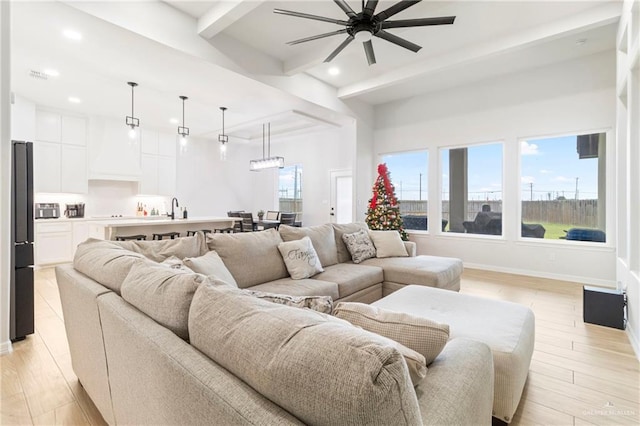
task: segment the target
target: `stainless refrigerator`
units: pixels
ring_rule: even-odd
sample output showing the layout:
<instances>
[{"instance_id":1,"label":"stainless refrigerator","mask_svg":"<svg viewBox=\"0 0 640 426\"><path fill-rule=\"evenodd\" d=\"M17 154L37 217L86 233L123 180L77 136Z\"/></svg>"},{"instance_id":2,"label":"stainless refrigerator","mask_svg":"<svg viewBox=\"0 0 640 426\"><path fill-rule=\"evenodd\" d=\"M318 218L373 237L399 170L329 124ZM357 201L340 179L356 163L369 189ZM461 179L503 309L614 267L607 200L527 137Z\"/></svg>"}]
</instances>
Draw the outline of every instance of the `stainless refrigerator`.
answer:
<instances>
[{"instance_id":1,"label":"stainless refrigerator","mask_svg":"<svg viewBox=\"0 0 640 426\"><path fill-rule=\"evenodd\" d=\"M12 341L22 340L28 335L34 333L34 272L33 268L34 258L33 242L34 238L33 181L33 147L32 142L12 141L12 190L11 227L12 247L11 260L10 319L10 337Z\"/></svg>"}]
</instances>

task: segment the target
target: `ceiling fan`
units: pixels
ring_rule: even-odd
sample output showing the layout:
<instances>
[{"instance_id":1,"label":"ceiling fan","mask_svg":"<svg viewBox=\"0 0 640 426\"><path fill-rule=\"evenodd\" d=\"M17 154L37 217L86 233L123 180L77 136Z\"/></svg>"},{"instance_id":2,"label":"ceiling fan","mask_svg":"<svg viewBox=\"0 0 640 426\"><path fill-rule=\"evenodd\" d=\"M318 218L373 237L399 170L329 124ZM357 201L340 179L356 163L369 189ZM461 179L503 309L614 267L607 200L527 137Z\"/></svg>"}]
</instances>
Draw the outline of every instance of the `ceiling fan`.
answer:
<instances>
[{"instance_id":1,"label":"ceiling fan","mask_svg":"<svg viewBox=\"0 0 640 426\"><path fill-rule=\"evenodd\" d=\"M324 62L330 62L348 45L354 40L362 42L369 65L375 64L376 60L371 40L374 36L415 52L420 50L421 46L390 33L384 30L396 28L454 24L455 16L398 20L392 21L386 21L398 13L420 2L422 0L403 0L374 15L378 0L362 0L362 13L357 13L349 6L345 0L333 0L344 12L348 16L349 20L341 20L309 14L281 9L274 9L274 13L326 22L344 26L345 28L335 31L295 40L286 44L293 45L341 34L347 34L347 38L326 58Z\"/></svg>"}]
</instances>

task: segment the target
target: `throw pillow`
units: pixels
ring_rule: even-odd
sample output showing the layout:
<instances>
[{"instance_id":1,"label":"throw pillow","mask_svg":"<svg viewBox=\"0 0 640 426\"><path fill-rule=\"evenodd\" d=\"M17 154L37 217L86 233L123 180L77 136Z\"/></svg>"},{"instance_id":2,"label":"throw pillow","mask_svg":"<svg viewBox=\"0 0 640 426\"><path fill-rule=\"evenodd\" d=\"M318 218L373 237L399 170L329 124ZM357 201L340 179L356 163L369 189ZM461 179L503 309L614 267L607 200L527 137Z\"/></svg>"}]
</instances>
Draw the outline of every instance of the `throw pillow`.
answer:
<instances>
[{"instance_id":1,"label":"throw pillow","mask_svg":"<svg viewBox=\"0 0 640 426\"><path fill-rule=\"evenodd\" d=\"M204 275L178 272L163 265L139 261L133 265L129 273L122 284L121 291L122 298L156 321L170 330L183 339L188 340L188 317L193 295L200 284L208 279Z\"/></svg>"},{"instance_id":2,"label":"throw pillow","mask_svg":"<svg viewBox=\"0 0 640 426\"><path fill-rule=\"evenodd\" d=\"M225 282L237 288L237 283L232 275L216 251L208 251L205 255L198 257L189 257L184 259L184 264L195 272L203 274L212 279L217 279Z\"/></svg>"},{"instance_id":3,"label":"throw pillow","mask_svg":"<svg viewBox=\"0 0 640 426\"><path fill-rule=\"evenodd\" d=\"M408 254L399 233L394 230L384 231L374 230L370 230L369 235L376 249L376 258L397 257L407 257Z\"/></svg>"},{"instance_id":4,"label":"throw pillow","mask_svg":"<svg viewBox=\"0 0 640 426\"><path fill-rule=\"evenodd\" d=\"M376 250L366 230L361 230L354 233L348 234L343 234L342 238L352 258L353 262L357 264L365 260L376 256Z\"/></svg>"},{"instance_id":5,"label":"throw pillow","mask_svg":"<svg viewBox=\"0 0 640 426\"><path fill-rule=\"evenodd\" d=\"M175 256L171 256L161 262L161 265L164 265L173 270L177 272L188 273L194 273L194 271L186 266L181 259Z\"/></svg>"},{"instance_id":6,"label":"throw pillow","mask_svg":"<svg viewBox=\"0 0 640 426\"><path fill-rule=\"evenodd\" d=\"M403 357L407 365L412 383L414 387L418 386L421 381L426 377L427 370L427 366L425 357L419 353L391 339L387 339L391 345L395 347Z\"/></svg>"},{"instance_id":7,"label":"throw pillow","mask_svg":"<svg viewBox=\"0 0 640 426\"><path fill-rule=\"evenodd\" d=\"M275 303L301 308L306 308L326 314L331 314L333 307L333 299L329 296L294 296L272 293L249 290L245 290L246 292L255 297Z\"/></svg>"},{"instance_id":8,"label":"throw pillow","mask_svg":"<svg viewBox=\"0 0 640 426\"><path fill-rule=\"evenodd\" d=\"M277 246L284 261L287 269L292 279L303 279L308 278L316 274L324 271L314 248L309 237L304 237L300 239L281 243Z\"/></svg>"},{"instance_id":9,"label":"throw pillow","mask_svg":"<svg viewBox=\"0 0 640 426\"><path fill-rule=\"evenodd\" d=\"M404 345L423 355L428 365L439 355L449 339L449 325L441 324L431 320L404 313L393 312L362 303L348 302L339 302L334 309L334 315L364 329L381 335Z\"/></svg>"}]
</instances>

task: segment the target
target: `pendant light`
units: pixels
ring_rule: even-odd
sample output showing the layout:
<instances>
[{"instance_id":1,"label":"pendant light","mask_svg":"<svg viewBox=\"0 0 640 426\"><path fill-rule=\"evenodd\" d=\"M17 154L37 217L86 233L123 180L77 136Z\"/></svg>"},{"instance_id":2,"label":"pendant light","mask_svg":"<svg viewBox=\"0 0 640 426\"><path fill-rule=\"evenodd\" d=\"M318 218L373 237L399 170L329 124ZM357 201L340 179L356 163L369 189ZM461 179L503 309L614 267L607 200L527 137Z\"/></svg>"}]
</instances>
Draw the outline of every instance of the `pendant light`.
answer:
<instances>
[{"instance_id":1,"label":"pendant light","mask_svg":"<svg viewBox=\"0 0 640 426\"><path fill-rule=\"evenodd\" d=\"M228 135L225 134L224 118L225 112L227 109L227 107L219 107L222 112L222 134L218 134L218 139L220 143L219 150L220 148L220 159L224 161L226 158L228 138Z\"/></svg>"},{"instance_id":2,"label":"pendant light","mask_svg":"<svg viewBox=\"0 0 640 426\"><path fill-rule=\"evenodd\" d=\"M263 123L263 154L262 159L254 160L250 160L250 171L260 171L265 169L276 168L284 168L284 158L279 156L271 157L270 152L270 123L268 123L268 148L265 156L265 126Z\"/></svg>"},{"instance_id":3,"label":"pendant light","mask_svg":"<svg viewBox=\"0 0 640 426\"><path fill-rule=\"evenodd\" d=\"M136 139L137 135L137 127L139 127L139 119L134 117L134 89L138 84L134 82L127 82L128 85L131 86L131 116L126 116L126 125L130 127L129 133L128 134L130 139Z\"/></svg>"},{"instance_id":4,"label":"pendant light","mask_svg":"<svg viewBox=\"0 0 640 426\"><path fill-rule=\"evenodd\" d=\"M186 146L187 142L187 138L189 135L189 128L184 126L185 122L185 100L189 99L188 98L187 96L178 96L180 97L178 98L182 100L182 126L178 126L178 135L180 135L180 142L181 146Z\"/></svg>"}]
</instances>

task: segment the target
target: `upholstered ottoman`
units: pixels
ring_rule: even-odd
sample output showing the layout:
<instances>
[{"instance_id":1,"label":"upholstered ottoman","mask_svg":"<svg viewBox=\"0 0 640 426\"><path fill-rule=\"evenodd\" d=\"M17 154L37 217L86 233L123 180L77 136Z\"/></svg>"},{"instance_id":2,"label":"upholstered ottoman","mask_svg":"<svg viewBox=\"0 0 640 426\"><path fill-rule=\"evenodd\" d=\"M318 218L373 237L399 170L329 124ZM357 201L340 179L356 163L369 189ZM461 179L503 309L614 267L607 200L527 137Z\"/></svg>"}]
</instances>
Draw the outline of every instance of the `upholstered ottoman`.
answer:
<instances>
[{"instance_id":1,"label":"upholstered ottoman","mask_svg":"<svg viewBox=\"0 0 640 426\"><path fill-rule=\"evenodd\" d=\"M450 325L450 338L459 337L467 337L487 344L493 352L495 377L493 416L506 422L510 422L517 408L526 380L534 346L535 320L533 313L529 308L515 303L489 299L423 286L409 285L373 303L377 307L424 317Z\"/></svg>"}]
</instances>

